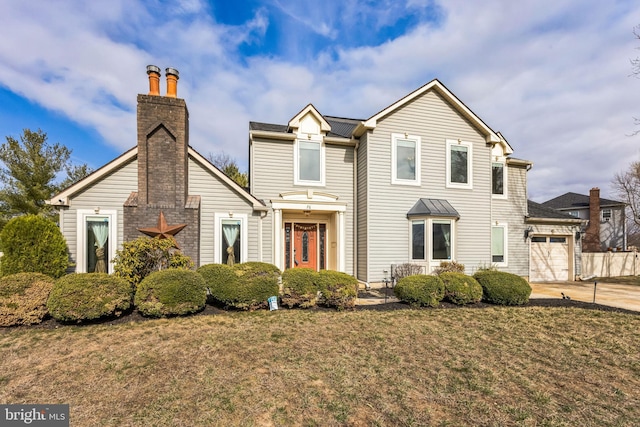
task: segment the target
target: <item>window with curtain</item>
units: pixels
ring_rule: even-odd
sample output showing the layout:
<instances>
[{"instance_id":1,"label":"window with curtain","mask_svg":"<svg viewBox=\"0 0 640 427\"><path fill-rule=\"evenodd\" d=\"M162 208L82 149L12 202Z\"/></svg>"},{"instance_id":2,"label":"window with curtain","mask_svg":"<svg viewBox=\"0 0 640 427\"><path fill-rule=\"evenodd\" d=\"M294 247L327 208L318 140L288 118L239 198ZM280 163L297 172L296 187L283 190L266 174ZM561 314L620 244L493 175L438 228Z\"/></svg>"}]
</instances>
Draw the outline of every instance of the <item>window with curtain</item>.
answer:
<instances>
[{"instance_id":1,"label":"window with curtain","mask_svg":"<svg viewBox=\"0 0 640 427\"><path fill-rule=\"evenodd\" d=\"M504 195L504 163L495 162L497 163L492 163L492 195Z\"/></svg>"},{"instance_id":2,"label":"window with curtain","mask_svg":"<svg viewBox=\"0 0 640 427\"><path fill-rule=\"evenodd\" d=\"M412 260L424 260L425 256L425 221L420 220L418 221L412 221Z\"/></svg>"},{"instance_id":3,"label":"window with curtain","mask_svg":"<svg viewBox=\"0 0 640 427\"><path fill-rule=\"evenodd\" d=\"M504 226L492 226L491 249L492 263L504 263L506 260L506 244L505 240L506 236L506 231Z\"/></svg>"},{"instance_id":4,"label":"window with curtain","mask_svg":"<svg viewBox=\"0 0 640 427\"><path fill-rule=\"evenodd\" d=\"M452 247L451 238L451 221L434 220L432 226L432 259L437 260L451 260Z\"/></svg>"},{"instance_id":5,"label":"window with curtain","mask_svg":"<svg viewBox=\"0 0 640 427\"><path fill-rule=\"evenodd\" d=\"M109 217L91 216L86 219L86 259L86 272L108 273L109 255Z\"/></svg>"},{"instance_id":6,"label":"window with curtain","mask_svg":"<svg viewBox=\"0 0 640 427\"><path fill-rule=\"evenodd\" d=\"M230 265L243 262L241 258L241 220L235 219L222 219L221 223L222 229L222 242L221 255L222 263Z\"/></svg>"},{"instance_id":7,"label":"window with curtain","mask_svg":"<svg viewBox=\"0 0 640 427\"><path fill-rule=\"evenodd\" d=\"M321 142L298 140L298 179L302 181L314 181L321 182Z\"/></svg>"}]
</instances>

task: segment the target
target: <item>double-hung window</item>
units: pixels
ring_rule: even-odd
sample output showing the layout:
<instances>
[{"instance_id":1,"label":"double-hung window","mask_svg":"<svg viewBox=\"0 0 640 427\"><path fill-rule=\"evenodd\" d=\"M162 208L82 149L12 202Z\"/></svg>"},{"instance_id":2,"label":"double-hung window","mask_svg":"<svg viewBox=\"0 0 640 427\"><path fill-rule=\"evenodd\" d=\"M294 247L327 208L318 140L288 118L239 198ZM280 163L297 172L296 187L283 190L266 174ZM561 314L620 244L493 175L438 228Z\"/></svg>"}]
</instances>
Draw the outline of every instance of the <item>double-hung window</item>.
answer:
<instances>
[{"instance_id":1,"label":"double-hung window","mask_svg":"<svg viewBox=\"0 0 640 427\"><path fill-rule=\"evenodd\" d=\"M506 198L506 179L505 162L492 162L492 194L494 198Z\"/></svg>"},{"instance_id":2,"label":"double-hung window","mask_svg":"<svg viewBox=\"0 0 640 427\"><path fill-rule=\"evenodd\" d=\"M610 209L604 209L600 212L602 212L602 221L607 222L611 220L612 214L612 210Z\"/></svg>"},{"instance_id":3,"label":"double-hung window","mask_svg":"<svg viewBox=\"0 0 640 427\"><path fill-rule=\"evenodd\" d=\"M507 225L498 223L497 225L492 226L491 237L491 251L492 263L501 266L507 266Z\"/></svg>"},{"instance_id":4,"label":"double-hung window","mask_svg":"<svg viewBox=\"0 0 640 427\"><path fill-rule=\"evenodd\" d=\"M301 139L296 141L294 151L294 162L295 184L300 185L310 185L323 186L325 183L325 175L324 171L325 165L325 147L321 140L314 139L305 140Z\"/></svg>"},{"instance_id":5,"label":"double-hung window","mask_svg":"<svg viewBox=\"0 0 640 427\"><path fill-rule=\"evenodd\" d=\"M453 221L448 219L437 219L416 220L411 220L411 259L417 261L423 260L442 261L448 261L452 260L453 254L453 238L452 233L453 225Z\"/></svg>"},{"instance_id":6,"label":"double-hung window","mask_svg":"<svg viewBox=\"0 0 640 427\"><path fill-rule=\"evenodd\" d=\"M450 187L472 189L472 144L458 140L446 140L446 147L447 150L446 159L447 186Z\"/></svg>"},{"instance_id":7,"label":"double-hung window","mask_svg":"<svg viewBox=\"0 0 640 427\"><path fill-rule=\"evenodd\" d=\"M392 134L392 184L416 185L420 185L420 150L421 138L417 136L405 134Z\"/></svg>"}]
</instances>

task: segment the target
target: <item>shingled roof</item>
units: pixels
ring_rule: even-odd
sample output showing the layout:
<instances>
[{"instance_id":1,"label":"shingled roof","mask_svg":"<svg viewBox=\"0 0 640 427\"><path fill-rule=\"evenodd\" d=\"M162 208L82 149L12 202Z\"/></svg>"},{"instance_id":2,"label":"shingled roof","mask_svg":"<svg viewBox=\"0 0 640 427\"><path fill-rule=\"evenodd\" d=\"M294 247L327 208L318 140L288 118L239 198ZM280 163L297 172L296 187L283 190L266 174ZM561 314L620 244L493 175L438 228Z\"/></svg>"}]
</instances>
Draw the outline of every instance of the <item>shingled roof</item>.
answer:
<instances>
[{"instance_id":1,"label":"shingled roof","mask_svg":"<svg viewBox=\"0 0 640 427\"><path fill-rule=\"evenodd\" d=\"M553 209L564 210L588 208L589 206L589 196L570 192L569 192L562 195L542 203L542 205ZM607 207L624 206L625 202L616 201L608 199L600 198L600 207Z\"/></svg>"},{"instance_id":2,"label":"shingled roof","mask_svg":"<svg viewBox=\"0 0 640 427\"><path fill-rule=\"evenodd\" d=\"M543 205L530 200L528 200L528 218L549 219L572 220L579 222L581 220L573 216Z\"/></svg>"},{"instance_id":3,"label":"shingled roof","mask_svg":"<svg viewBox=\"0 0 640 427\"><path fill-rule=\"evenodd\" d=\"M343 118L328 116L323 116L326 121L330 124L331 130L327 135L331 137L336 137L351 138L353 131L362 120L358 119ZM256 122L250 122L249 125L250 130L275 132L282 133L289 133L290 131L287 125L275 124Z\"/></svg>"}]
</instances>

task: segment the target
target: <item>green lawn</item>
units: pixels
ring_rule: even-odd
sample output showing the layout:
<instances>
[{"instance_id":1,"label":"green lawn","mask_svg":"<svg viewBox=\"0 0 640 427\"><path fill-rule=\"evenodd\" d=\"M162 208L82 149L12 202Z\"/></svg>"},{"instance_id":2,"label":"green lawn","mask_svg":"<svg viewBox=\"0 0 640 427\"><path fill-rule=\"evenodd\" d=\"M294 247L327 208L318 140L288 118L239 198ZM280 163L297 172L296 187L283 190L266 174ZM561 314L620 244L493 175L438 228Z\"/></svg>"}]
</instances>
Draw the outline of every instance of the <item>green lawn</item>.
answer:
<instances>
[{"instance_id":1,"label":"green lawn","mask_svg":"<svg viewBox=\"0 0 640 427\"><path fill-rule=\"evenodd\" d=\"M569 308L495 308L479 309L448 309L344 312L285 310L165 319L117 325L65 326L54 329L0 329L0 403L70 403L71 426L289 426L334 426L343 425L366 426L633 426L640 418L640 315Z\"/></svg>"}]
</instances>

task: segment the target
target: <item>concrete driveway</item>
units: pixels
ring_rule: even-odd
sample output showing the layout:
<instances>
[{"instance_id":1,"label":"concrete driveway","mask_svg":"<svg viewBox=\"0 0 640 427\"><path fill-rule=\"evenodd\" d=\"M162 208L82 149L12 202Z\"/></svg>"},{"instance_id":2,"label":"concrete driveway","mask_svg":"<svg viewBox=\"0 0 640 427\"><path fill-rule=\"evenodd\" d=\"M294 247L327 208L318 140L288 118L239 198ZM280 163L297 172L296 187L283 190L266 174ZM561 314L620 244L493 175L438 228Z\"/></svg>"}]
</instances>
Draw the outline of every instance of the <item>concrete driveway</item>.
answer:
<instances>
[{"instance_id":1,"label":"concrete driveway","mask_svg":"<svg viewBox=\"0 0 640 427\"><path fill-rule=\"evenodd\" d=\"M592 303L594 302L594 281L583 281L581 282L537 283L530 283L532 290L531 298L562 298L562 292L573 300ZM595 288L595 303L615 307L636 311L640 312L640 286L614 284L610 284L598 282Z\"/></svg>"}]
</instances>

